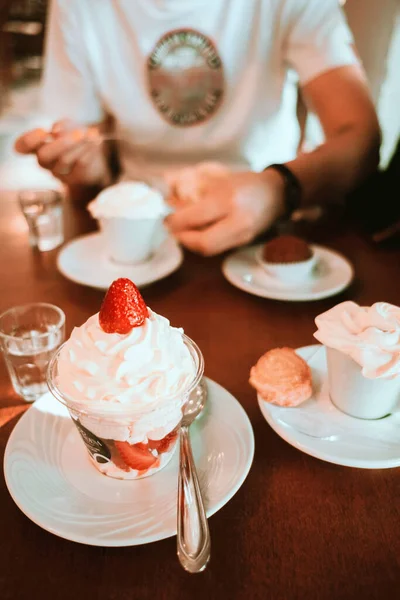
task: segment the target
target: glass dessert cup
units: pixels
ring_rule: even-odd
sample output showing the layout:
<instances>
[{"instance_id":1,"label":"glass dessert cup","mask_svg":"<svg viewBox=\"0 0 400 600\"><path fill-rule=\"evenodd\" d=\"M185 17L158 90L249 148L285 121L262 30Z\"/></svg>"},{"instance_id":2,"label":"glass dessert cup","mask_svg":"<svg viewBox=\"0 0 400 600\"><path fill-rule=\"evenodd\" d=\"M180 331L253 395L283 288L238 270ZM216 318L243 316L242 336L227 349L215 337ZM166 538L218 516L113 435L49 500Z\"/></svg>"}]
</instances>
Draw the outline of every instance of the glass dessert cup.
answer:
<instances>
[{"instance_id":1,"label":"glass dessert cup","mask_svg":"<svg viewBox=\"0 0 400 600\"><path fill-rule=\"evenodd\" d=\"M155 397L154 403L143 408L128 406L115 402L95 401L82 403L64 394L58 385L58 364L63 345L50 361L48 372L48 385L53 396L67 408L72 419L79 432L87 450L91 461L97 470L109 477L120 479L138 479L155 474L169 463L177 446L178 433L182 418L182 411L191 393L198 385L203 375L204 369L203 357L199 348L191 339L183 335L184 342L193 360L195 367L195 374L187 386L176 395Z\"/></svg>"}]
</instances>

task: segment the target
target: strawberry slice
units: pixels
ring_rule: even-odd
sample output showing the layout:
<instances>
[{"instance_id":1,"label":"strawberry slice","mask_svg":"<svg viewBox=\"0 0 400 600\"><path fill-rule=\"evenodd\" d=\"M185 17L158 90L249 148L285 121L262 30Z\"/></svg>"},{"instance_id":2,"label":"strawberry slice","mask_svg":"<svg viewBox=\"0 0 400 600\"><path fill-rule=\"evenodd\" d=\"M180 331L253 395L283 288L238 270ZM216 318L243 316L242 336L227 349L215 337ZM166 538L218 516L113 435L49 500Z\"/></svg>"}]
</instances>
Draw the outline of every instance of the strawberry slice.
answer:
<instances>
[{"instance_id":1,"label":"strawberry slice","mask_svg":"<svg viewBox=\"0 0 400 600\"><path fill-rule=\"evenodd\" d=\"M147 445L140 443L132 445L127 442L115 441L115 446L126 465L133 469L140 471L144 471L154 466L159 459L153 455Z\"/></svg>"},{"instance_id":2,"label":"strawberry slice","mask_svg":"<svg viewBox=\"0 0 400 600\"><path fill-rule=\"evenodd\" d=\"M111 442L110 444L111 454L111 460L114 464L117 467L122 470L126 472L130 472L130 468L129 468L121 457L116 447L115 446L115 442Z\"/></svg>"},{"instance_id":3,"label":"strawberry slice","mask_svg":"<svg viewBox=\"0 0 400 600\"><path fill-rule=\"evenodd\" d=\"M172 446L175 442L178 434L176 429L168 434L163 439L159 440L154 440L148 439L148 445L150 449L155 449L160 454L167 452Z\"/></svg>"},{"instance_id":4,"label":"strawberry slice","mask_svg":"<svg viewBox=\"0 0 400 600\"><path fill-rule=\"evenodd\" d=\"M132 281L126 278L119 278L112 283L103 301L99 315L99 322L101 327L105 333L110 333L127 334L135 327L142 326L149 315L148 309L138 289Z\"/></svg>"}]
</instances>

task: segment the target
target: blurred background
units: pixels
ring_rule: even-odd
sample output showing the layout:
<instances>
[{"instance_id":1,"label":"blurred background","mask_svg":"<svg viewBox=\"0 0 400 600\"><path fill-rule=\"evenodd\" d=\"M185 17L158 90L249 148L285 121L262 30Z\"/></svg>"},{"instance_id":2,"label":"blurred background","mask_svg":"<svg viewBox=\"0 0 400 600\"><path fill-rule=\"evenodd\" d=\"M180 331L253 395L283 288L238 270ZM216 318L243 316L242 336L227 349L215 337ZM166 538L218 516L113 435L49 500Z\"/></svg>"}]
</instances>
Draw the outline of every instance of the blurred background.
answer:
<instances>
[{"instance_id":1,"label":"blurred background","mask_svg":"<svg viewBox=\"0 0 400 600\"><path fill-rule=\"evenodd\" d=\"M2 190L38 184L48 187L59 187L58 181L37 166L34 158L16 156L12 150L13 141L19 133L37 124L43 124L46 115L40 115L39 96L39 85L43 61L43 51L46 26L46 16L50 0L0 0L0 186ZM376 104L383 133L383 142L381 152L381 168L385 169L393 156L400 134L400 4L398 0L348 0L342 3L355 39L357 49L365 68L370 84L373 97ZM321 135L316 119L311 116L307 120L305 135L305 145L309 150L319 142ZM24 168L24 176L21 182L21 164Z\"/></svg>"},{"instance_id":2,"label":"blurred background","mask_svg":"<svg viewBox=\"0 0 400 600\"><path fill-rule=\"evenodd\" d=\"M32 185L38 185L57 189L60 183L38 166L34 157L20 157L13 152L13 141L20 133L44 120L40 112L39 97L40 81L42 70L47 11L50 3L48 0L0 0L0 190L14 189ZM23 181L21 181L21 167L23 167Z\"/></svg>"}]
</instances>

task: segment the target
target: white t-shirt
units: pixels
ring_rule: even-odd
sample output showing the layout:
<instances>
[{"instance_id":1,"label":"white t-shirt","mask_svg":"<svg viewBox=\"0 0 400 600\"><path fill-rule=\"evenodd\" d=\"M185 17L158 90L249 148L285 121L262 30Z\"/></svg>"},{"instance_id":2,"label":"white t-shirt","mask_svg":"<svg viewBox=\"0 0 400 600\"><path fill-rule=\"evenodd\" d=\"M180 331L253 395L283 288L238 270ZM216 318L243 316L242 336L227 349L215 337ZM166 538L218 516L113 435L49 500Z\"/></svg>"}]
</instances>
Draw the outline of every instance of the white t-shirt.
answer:
<instances>
[{"instance_id":1,"label":"white t-shirt","mask_svg":"<svg viewBox=\"0 0 400 600\"><path fill-rule=\"evenodd\" d=\"M351 47L352 38L337 0L53 0L50 13L43 90L45 113L53 119L69 117L84 123L98 122L107 112L114 116L120 132L131 140L133 146L121 145L120 151L123 170L131 177L139 177L145 167L156 171L204 160L219 160L234 168L261 169L270 163L287 161L295 156L299 133L295 112L296 95L295 81L303 85L326 70L358 61Z\"/></svg>"}]
</instances>

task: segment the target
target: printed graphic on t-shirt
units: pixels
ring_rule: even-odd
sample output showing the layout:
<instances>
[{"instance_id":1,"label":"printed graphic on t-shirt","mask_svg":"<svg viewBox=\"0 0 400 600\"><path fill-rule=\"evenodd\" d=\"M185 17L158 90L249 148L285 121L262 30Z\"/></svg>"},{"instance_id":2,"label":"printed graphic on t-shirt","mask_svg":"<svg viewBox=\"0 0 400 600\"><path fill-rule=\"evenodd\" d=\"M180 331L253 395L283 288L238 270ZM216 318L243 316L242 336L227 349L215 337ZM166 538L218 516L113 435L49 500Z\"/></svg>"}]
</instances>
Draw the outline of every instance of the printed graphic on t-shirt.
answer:
<instances>
[{"instance_id":1,"label":"printed graphic on t-shirt","mask_svg":"<svg viewBox=\"0 0 400 600\"><path fill-rule=\"evenodd\" d=\"M199 31L183 29L170 32L166 34L158 41L147 62L147 70L150 93L154 104L165 120L174 125L181 126L195 125L202 122L211 116L220 106L224 91L224 77L223 66L217 50L212 41Z\"/></svg>"}]
</instances>

